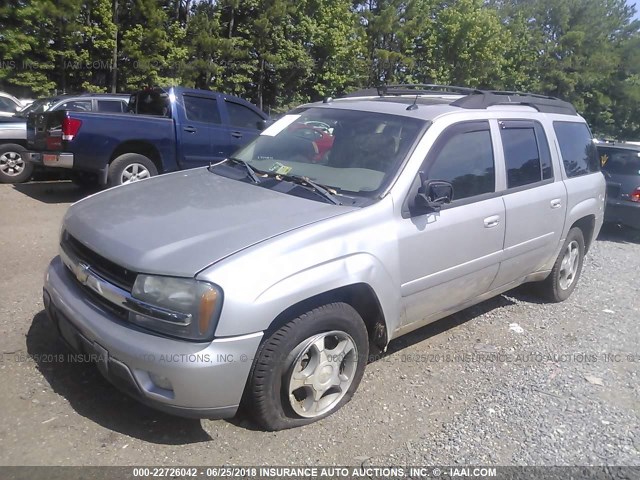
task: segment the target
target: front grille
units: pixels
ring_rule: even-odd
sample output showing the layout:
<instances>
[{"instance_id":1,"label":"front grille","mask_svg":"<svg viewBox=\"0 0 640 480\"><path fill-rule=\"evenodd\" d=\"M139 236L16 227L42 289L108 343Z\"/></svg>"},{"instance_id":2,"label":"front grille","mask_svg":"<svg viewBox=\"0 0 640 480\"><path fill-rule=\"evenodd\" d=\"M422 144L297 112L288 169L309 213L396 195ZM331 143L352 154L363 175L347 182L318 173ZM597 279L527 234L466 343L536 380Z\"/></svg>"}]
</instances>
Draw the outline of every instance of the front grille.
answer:
<instances>
[{"instance_id":1,"label":"front grille","mask_svg":"<svg viewBox=\"0 0 640 480\"><path fill-rule=\"evenodd\" d=\"M79 260L88 265L98 274L106 280L130 292L136 279L137 273L128 270L101 256L90 249L65 231L62 237L61 245L63 249L74 256Z\"/></svg>"}]
</instances>

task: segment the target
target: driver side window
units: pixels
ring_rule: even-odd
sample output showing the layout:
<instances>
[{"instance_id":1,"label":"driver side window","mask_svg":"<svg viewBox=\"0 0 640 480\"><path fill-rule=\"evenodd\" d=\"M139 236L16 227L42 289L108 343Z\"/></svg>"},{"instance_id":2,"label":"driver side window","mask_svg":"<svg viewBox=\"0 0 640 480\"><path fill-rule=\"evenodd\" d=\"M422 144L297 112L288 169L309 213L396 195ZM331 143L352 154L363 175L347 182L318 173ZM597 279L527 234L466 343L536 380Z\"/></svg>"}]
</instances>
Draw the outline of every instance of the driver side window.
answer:
<instances>
[{"instance_id":1,"label":"driver side window","mask_svg":"<svg viewBox=\"0 0 640 480\"><path fill-rule=\"evenodd\" d=\"M454 125L445 130L436 142L427 159L424 179L447 181L453 185L453 201L459 200L493 192L495 191L495 171L493 150L488 122L481 121L477 122L467 122Z\"/></svg>"}]
</instances>

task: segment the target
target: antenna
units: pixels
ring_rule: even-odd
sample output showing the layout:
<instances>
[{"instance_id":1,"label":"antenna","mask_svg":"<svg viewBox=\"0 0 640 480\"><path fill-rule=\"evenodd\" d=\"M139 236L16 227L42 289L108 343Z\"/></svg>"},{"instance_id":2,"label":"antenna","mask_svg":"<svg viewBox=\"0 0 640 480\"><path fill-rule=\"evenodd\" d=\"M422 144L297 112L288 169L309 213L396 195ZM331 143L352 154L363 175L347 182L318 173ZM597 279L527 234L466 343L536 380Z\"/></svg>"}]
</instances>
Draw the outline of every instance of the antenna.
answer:
<instances>
[{"instance_id":1,"label":"antenna","mask_svg":"<svg viewBox=\"0 0 640 480\"><path fill-rule=\"evenodd\" d=\"M409 105L406 109L408 111L418 110L417 100L419 96L420 95L416 95L413 104Z\"/></svg>"}]
</instances>

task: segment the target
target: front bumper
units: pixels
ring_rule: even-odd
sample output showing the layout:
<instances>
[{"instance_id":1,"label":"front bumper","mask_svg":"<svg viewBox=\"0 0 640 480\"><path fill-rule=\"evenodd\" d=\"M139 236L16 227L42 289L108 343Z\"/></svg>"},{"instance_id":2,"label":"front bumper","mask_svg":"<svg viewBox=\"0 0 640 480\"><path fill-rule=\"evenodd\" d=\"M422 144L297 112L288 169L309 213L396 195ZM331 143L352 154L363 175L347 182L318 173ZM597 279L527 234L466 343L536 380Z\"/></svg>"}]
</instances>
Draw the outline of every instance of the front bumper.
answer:
<instances>
[{"instance_id":1,"label":"front bumper","mask_svg":"<svg viewBox=\"0 0 640 480\"><path fill-rule=\"evenodd\" d=\"M103 307L93 303L88 295L72 276L58 256L51 261L46 275L43 296L46 310L65 342L76 351L90 355L103 375L114 385L143 403L163 411L180 416L203 418L227 418L235 415L242 396L253 358L262 337L262 332L237 337L221 338L208 343L196 343L161 337L130 328ZM171 389L165 388L165 384L156 380L160 377L171 384Z\"/></svg>"},{"instance_id":2,"label":"front bumper","mask_svg":"<svg viewBox=\"0 0 640 480\"><path fill-rule=\"evenodd\" d=\"M605 222L622 224L636 229L640 229L640 203L628 201L612 199L609 199L606 206L605 213Z\"/></svg>"},{"instance_id":3,"label":"front bumper","mask_svg":"<svg viewBox=\"0 0 640 480\"><path fill-rule=\"evenodd\" d=\"M45 153L29 151L25 153L25 159L30 162L38 165L42 165L47 167L72 169L74 165L74 155L71 153Z\"/></svg>"}]
</instances>

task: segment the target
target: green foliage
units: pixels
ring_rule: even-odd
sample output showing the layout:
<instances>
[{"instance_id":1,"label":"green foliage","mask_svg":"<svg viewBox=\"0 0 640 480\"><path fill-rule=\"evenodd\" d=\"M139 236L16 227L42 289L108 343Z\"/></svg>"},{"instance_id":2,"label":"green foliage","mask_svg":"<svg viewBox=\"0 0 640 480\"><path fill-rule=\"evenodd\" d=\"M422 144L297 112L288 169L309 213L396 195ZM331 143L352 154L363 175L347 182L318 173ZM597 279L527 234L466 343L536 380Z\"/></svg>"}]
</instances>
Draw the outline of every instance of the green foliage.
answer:
<instances>
[{"instance_id":1,"label":"green foliage","mask_svg":"<svg viewBox=\"0 0 640 480\"><path fill-rule=\"evenodd\" d=\"M299 103L339 95L357 88L384 83L438 83L531 91L559 96L574 103L598 135L640 140L640 23L632 20L634 12L623 0L304 0L38 0L5 0L0 7L0 88L19 89L32 96L64 91L130 91L146 85L182 85L238 94L271 111L283 111ZM116 85L112 85L113 67L117 66Z\"/></svg>"}]
</instances>

